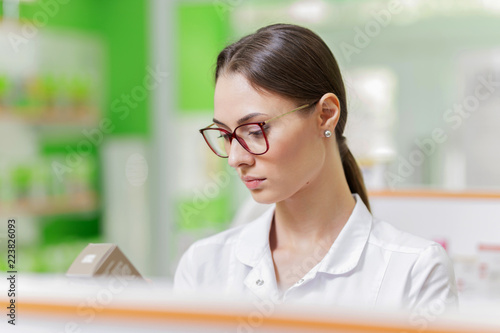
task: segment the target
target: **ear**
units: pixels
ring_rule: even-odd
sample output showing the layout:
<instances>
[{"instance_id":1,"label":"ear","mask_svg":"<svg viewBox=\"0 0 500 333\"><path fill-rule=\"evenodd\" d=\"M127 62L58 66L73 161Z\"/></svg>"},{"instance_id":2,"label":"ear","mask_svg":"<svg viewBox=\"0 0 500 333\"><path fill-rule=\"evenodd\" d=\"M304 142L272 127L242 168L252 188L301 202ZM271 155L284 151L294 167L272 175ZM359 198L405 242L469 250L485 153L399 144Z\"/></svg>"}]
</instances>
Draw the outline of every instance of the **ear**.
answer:
<instances>
[{"instance_id":1,"label":"ear","mask_svg":"<svg viewBox=\"0 0 500 333\"><path fill-rule=\"evenodd\" d=\"M333 133L340 117L340 104L339 100L335 94L331 93L325 93L318 103L317 108L319 109L318 118L318 123L320 131L322 136L325 130L329 130Z\"/></svg>"}]
</instances>

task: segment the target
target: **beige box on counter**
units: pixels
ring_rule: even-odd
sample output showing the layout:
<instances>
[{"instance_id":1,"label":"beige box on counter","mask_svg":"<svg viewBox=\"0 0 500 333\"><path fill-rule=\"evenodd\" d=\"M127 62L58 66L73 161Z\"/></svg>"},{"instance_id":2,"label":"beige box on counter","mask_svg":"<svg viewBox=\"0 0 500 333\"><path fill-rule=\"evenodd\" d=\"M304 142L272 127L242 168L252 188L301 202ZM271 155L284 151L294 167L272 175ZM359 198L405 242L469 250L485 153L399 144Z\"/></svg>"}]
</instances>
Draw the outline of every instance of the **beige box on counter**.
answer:
<instances>
[{"instance_id":1,"label":"beige box on counter","mask_svg":"<svg viewBox=\"0 0 500 333\"><path fill-rule=\"evenodd\" d=\"M116 244L106 243L96 244L90 243L77 257L71 265L66 273L66 276L71 277L86 277L109 276L134 276L142 279L141 275L118 247Z\"/></svg>"}]
</instances>

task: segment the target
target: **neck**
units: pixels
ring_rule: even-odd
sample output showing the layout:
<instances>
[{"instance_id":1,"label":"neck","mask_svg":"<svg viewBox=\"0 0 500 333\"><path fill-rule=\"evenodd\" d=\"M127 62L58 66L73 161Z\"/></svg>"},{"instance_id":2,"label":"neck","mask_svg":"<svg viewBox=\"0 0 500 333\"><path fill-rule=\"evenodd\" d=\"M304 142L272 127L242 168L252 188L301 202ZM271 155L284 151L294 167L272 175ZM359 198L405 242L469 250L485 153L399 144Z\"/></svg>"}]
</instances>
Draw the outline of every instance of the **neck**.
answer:
<instances>
[{"instance_id":1,"label":"neck","mask_svg":"<svg viewBox=\"0 0 500 333\"><path fill-rule=\"evenodd\" d=\"M324 244L329 248L340 232L349 218L355 205L355 201L351 194L342 169L341 161L334 161L330 163L325 163L325 166L318 176L293 196L276 204L275 215L270 236L270 242L273 249L286 249L291 251L304 252L309 251L320 244Z\"/></svg>"}]
</instances>

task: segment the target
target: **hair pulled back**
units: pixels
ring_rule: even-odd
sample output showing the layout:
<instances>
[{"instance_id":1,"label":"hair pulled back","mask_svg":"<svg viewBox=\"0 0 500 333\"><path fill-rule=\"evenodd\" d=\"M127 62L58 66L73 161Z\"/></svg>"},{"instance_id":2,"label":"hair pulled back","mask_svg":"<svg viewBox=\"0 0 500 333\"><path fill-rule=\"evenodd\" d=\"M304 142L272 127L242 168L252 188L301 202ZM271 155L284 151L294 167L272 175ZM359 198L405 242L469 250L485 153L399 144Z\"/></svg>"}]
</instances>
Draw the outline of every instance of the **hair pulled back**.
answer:
<instances>
[{"instance_id":1,"label":"hair pulled back","mask_svg":"<svg viewBox=\"0 0 500 333\"><path fill-rule=\"evenodd\" d=\"M275 24L261 28L254 33L244 37L223 49L218 56L215 73L215 82L222 73L238 73L243 75L255 89L269 91L296 101L300 104L312 103L320 98L326 93L334 93L340 101L340 117L335 129L335 133L345 175L351 193L358 193L369 210L370 208L368 197L361 172L357 163L347 146L346 139L343 135L347 119L346 93L339 67L331 51L323 40L317 34L306 28L289 24Z\"/></svg>"}]
</instances>

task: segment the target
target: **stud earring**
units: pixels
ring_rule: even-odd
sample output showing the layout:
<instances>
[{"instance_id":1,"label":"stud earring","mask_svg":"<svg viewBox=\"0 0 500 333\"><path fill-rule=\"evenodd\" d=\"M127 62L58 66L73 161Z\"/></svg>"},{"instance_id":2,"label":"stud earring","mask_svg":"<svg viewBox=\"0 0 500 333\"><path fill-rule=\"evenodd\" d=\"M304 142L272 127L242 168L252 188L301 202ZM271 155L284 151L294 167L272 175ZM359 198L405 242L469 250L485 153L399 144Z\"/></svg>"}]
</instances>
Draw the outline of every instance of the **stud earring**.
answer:
<instances>
[{"instance_id":1,"label":"stud earring","mask_svg":"<svg viewBox=\"0 0 500 333\"><path fill-rule=\"evenodd\" d=\"M325 130L324 134L326 138L327 136L327 138L331 137L332 133L330 130Z\"/></svg>"}]
</instances>

